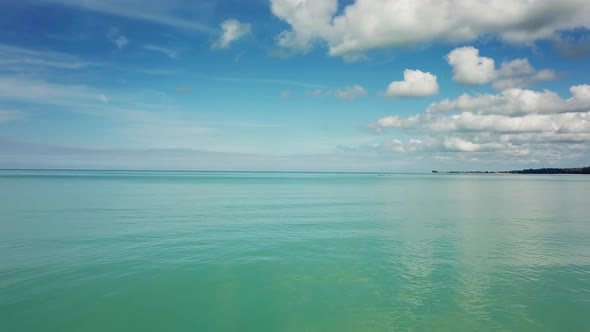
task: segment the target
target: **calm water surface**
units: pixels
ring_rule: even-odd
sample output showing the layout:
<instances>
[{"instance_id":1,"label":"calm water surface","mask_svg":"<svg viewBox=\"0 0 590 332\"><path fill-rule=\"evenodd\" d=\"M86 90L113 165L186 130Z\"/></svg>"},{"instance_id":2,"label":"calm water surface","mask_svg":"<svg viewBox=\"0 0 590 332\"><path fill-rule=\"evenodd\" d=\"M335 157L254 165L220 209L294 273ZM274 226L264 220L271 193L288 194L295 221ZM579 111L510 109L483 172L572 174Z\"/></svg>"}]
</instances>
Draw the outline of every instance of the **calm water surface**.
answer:
<instances>
[{"instance_id":1,"label":"calm water surface","mask_svg":"<svg viewBox=\"0 0 590 332\"><path fill-rule=\"evenodd\" d=\"M590 331L590 176L476 175L406 175L346 174L46 171L0 171L0 330L6 331Z\"/></svg>"}]
</instances>

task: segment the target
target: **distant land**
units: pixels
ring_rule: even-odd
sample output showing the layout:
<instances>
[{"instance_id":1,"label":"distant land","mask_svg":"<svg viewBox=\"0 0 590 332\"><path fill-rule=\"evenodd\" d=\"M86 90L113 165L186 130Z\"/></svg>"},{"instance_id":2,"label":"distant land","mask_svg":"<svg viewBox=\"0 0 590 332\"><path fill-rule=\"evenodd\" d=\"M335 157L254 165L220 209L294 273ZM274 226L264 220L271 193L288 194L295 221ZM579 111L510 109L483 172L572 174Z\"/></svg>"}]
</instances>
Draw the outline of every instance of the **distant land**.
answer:
<instances>
[{"instance_id":1,"label":"distant land","mask_svg":"<svg viewBox=\"0 0 590 332\"><path fill-rule=\"evenodd\" d=\"M432 173L452 174L590 174L590 166L586 167L574 168L551 168L529 169L518 170L504 171L456 171L440 172L436 170L433 170Z\"/></svg>"}]
</instances>

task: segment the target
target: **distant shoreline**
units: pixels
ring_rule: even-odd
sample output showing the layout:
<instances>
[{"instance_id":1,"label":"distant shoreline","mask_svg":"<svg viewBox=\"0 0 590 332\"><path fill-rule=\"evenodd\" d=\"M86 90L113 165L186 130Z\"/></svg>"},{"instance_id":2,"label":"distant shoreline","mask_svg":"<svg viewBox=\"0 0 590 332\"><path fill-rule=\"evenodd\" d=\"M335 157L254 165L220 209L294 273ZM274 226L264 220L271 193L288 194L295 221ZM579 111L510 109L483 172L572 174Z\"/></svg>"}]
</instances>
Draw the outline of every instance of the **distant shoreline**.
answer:
<instances>
[{"instance_id":1,"label":"distant shoreline","mask_svg":"<svg viewBox=\"0 0 590 332\"><path fill-rule=\"evenodd\" d=\"M441 174L550 174L584 174L582 175L590 174L590 165L589 167L573 168L550 168L530 169L503 171L443 171L433 170L430 172L394 172L372 171L308 171L286 170L201 170L179 169L88 169L82 168L78 169L74 168L0 168L0 172L20 171L27 172L106 172L129 172L148 173L152 172L165 173L248 173L255 174L259 173L284 174L292 174L296 173L307 174L347 174L370 175L377 175L381 176L388 175L408 175Z\"/></svg>"},{"instance_id":2,"label":"distant shoreline","mask_svg":"<svg viewBox=\"0 0 590 332\"><path fill-rule=\"evenodd\" d=\"M517 170L503 171L454 171L440 172L436 170L433 170L432 173L437 174L590 174L590 165L589 167L569 168L550 168L528 169Z\"/></svg>"}]
</instances>

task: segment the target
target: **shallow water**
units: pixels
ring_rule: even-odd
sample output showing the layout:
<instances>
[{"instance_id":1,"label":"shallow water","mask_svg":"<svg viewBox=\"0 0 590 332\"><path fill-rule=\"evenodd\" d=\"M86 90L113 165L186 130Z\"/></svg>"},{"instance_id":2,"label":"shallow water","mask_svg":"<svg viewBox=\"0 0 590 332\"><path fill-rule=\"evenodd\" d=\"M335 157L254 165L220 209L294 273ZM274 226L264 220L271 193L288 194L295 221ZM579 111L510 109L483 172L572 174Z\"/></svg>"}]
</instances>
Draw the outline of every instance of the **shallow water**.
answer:
<instances>
[{"instance_id":1,"label":"shallow water","mask_svg":"<svg viewBox=\"0 0 590 332\"><path fill-rule=\"evenodd\" d=\"M0 321L4 331L489 331L590 331L590 176L483 175L411 175L276 173L152 172L102 171L0 171Z\"/></svg>"}]
</instances>

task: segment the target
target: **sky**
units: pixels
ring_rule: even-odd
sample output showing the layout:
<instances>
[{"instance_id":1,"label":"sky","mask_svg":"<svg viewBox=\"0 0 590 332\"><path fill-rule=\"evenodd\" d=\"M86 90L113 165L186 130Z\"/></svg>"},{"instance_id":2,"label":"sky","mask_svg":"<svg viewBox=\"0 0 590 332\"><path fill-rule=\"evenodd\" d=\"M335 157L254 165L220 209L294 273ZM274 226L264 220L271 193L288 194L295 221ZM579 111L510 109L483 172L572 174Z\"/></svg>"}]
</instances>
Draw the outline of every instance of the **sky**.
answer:
<instances>
[{"instance_id":1,"label":"sky","mask_svg":"<svg viewBox=\"0 0 590 332\"><path fill-rule=\"evenodd\" d=\"M501 170L548 167L590 166L590 3L586 0L225 0L0 0L0 168L233 170L427 172L431 170Z\"/></svg>"}]
</instances>

